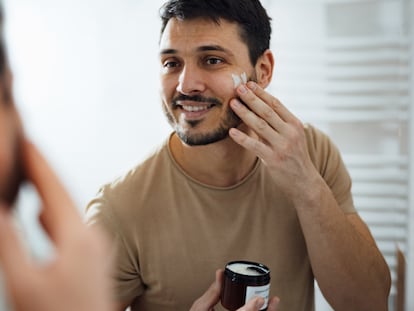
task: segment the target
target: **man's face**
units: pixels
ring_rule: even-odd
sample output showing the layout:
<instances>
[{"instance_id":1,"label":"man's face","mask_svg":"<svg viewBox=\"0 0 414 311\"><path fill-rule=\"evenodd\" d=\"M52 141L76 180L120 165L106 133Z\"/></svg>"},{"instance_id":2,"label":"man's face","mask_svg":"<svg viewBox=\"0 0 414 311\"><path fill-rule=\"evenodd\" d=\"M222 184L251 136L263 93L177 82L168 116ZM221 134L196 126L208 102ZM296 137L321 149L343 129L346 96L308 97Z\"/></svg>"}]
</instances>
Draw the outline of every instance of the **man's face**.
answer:
<instances>
[{"instance_id":1,"label":"man's face","mask_svg":"<svg viewBox=\"0 0 414 311\"><path fill-rule=\"evenodd\" d=\"M234 82L232 76L246 73L249 80L255 78L255 70L249 59L248 48L239 35L237 24L221 20L219 25L212 21L203 19L197 19L181 21L174 18L168 22L160 41L161 80L161 97L164 110L170 123L182 141L190 145L203 145L215 142L227 138L229 129L240 125L240 120L232 111L229 106L229 101L236 96Z\"/></svg>"},{"instance_id":2,"label":"man's face","mask_svg":"<svg viewBox=\"0 0 414 311\"><path fill-rule=\"evenodd\" d=\"M11 99L10 97L4 95L4 85L0 85L0 200L8 205L12 205L17 195L18 189L23 177L23 170L21 150L21 145L22 139L20 123L17 113L12 103L10 103Z\"/></svg>"}]
</instances>

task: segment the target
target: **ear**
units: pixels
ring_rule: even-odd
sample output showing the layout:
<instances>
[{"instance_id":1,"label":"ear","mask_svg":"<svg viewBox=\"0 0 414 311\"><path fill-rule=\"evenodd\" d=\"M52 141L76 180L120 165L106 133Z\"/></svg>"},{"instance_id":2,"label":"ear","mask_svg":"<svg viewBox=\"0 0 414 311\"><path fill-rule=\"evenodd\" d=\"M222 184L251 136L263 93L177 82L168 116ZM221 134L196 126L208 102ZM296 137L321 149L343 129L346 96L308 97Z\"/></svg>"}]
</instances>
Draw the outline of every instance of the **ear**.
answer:
<instances>
[{"instance_id":1,"label":"ear","mask_svg":"<svg viewBox=\"0 0 414 311\"><path fill-rule=\"evenodd\" d=\"M270 83L272 79L274 66L274 57L272 52L268 49L259 57L259 58L256 64L255 68L257 76L257 82L262 88L266 88Z\"/></svg>"}]
</instances>

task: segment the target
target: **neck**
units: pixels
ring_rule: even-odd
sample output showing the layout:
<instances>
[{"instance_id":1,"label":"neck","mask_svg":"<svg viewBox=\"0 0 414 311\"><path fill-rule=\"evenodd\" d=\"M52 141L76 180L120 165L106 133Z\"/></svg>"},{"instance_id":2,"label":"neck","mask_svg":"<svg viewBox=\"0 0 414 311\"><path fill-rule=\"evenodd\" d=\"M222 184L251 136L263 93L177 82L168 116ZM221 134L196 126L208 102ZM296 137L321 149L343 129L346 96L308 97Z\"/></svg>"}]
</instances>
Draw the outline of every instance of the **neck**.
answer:
<instances>
[{"instance_id":1,"label":"neck","mask_svg":"<svg viewBox=\"0 0 414 311\"><path fill-rule=\"evenodd\" d=\"M231 138L227 138L219 142L203 146L189 146L184 144L175 133L170 140L170 147L173 157L183 170L193 178L201 182L212 186L223 187L228 187L238 183L249 174L254 167L257 160L256 156L234 142Z\"/></svg>"}]
</instances>

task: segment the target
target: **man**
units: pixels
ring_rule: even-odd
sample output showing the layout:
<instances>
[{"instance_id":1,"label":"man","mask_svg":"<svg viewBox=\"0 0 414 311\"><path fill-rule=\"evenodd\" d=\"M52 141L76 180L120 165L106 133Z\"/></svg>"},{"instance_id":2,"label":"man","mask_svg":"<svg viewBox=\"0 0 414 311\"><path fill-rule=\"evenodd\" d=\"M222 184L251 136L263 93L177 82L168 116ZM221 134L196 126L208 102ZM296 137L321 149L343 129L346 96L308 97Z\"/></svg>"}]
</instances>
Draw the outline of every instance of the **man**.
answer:
<instances>
[{"instance_id":1,"label":"man","mask_svg":"<svg viewBox=\"0 0 414 311\"><path fill-rule=\"evenodd\" d=\"M70 311L113 310L111 290L109 284L110 261L107 255L106 241L101 233L84 225L78 211L62 185L36 147L25 139L19 117L13 102L11 76L8 66L5 49L2 39L3 19L0 5L0 270L3 275L12 310L31 311L66 310ZM28 257L13 223L10 211L13 205L24 177L35 185L44 204L41 216L41 221L55 248L55 257L47 264L36 264ZM222 272L217 270L216 280L204 294L194 304L191 311L208 311L219 301ZM255 297L238 311L255 311L260 309L265 301L259 297ZM269 305L269 311L275 311L278 301L274 298Z\"/></svg>"},{"instance_id":2,"label":"man","mask_svg":"<svg viewBox=\"0 0 414 311\"><path fill-rule=\"evenodd\" d=\"M88 206L89 223L103 227L112 239L117 260L115 287L118 293L119 311L130 305L133 310L186 310L207 285L214 270L232 260L248 260L263 263L271 269L271 295L280 297L280 310L314 310L314 283L316 279L325 297L335 310L386 310L390 283L389 270L368 229L354 209L351 193L351 180L338 151L329 138L312 126L302 124L290 111L265 89L270 84L275 61L269 47L271 29L270 19L258 0L169 0L161 10L162 25L160 42L161 88L162 107L174 131L159 150L125 175L102 188L99 194Z\"/></svg>"}]
</instances>

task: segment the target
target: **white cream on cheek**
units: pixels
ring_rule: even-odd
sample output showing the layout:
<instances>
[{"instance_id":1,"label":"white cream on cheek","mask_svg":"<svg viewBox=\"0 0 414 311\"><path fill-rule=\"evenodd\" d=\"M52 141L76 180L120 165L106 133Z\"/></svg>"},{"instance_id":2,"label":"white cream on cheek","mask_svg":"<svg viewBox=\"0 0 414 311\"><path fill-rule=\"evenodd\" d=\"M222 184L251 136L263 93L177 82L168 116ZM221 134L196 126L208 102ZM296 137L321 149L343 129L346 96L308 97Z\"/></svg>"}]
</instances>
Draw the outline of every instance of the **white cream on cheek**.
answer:
<instances>
[{"instance_id":1,"label":"white cream on cheek","mask_svg":"<svg viewBox=\"0 0 414 311\"><path fill-rule=\"evenodd\" d=\"M244 71L243 73L239 75L237 74L232 74L233 83L234 85L234 89L236 89L242 82L243 84L247 83L247 75Z\"/></svg>"}]
</instances>

